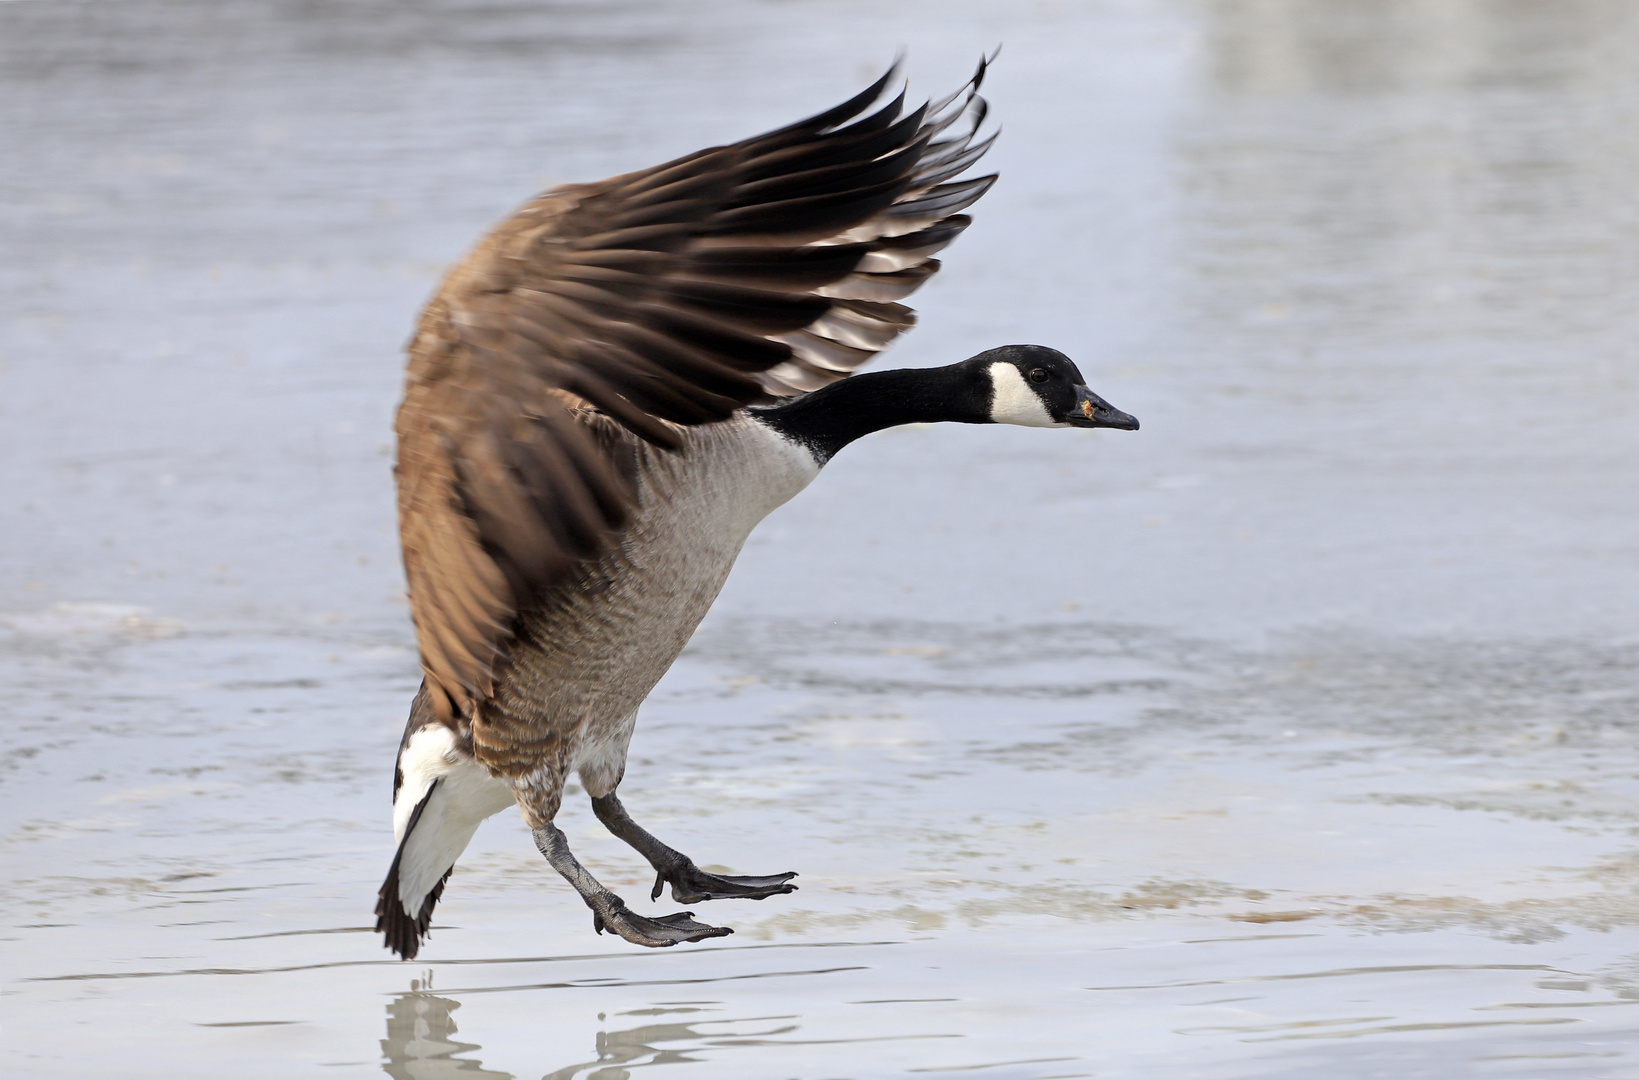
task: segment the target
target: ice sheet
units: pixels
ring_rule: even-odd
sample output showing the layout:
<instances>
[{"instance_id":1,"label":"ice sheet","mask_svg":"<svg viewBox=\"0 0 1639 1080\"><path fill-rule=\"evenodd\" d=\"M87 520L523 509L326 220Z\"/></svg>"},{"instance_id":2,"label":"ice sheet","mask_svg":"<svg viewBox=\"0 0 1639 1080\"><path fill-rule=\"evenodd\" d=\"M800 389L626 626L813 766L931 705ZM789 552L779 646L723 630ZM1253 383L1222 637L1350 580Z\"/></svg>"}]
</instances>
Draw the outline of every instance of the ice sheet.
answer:
<instances>
[{"instance_id":1,"label":"ice sheet","mask_svg":"<svg viewBox=\"0 0 1639 1080\"><path fill-rule=\"evenodd\" d=\"M0 267L0 667L11 714L0 777L6 1074L22 1077L335 1075L620 1077L656 1065L669 1077L1635 1077L1639 977L1639 514L1639 186L1639 12L1621 4L1118 3L174 3L0 4L0 223L9 256ZM649 953L601 936L510 815L486 825L452 879L426 951L413 965L389 961L367 926L390 851L390 763L417 672L395 550L388 452L403 338L437 274L479 231L545 183L604 176L767 128L840 100L907 46L914 93L941 94L1003 40L987 92L1006 131L990 158L1004 176L917 305L923 321L885 363L940 364L1010 340L1062 347L1141 433L901 428L853 446L756 534L702 632L645 709L622 796L639 820L705 865L748 874L800 870L796 895L697 909L739 931L726 941ZM647 868L572 798L561 823L587 865L646 912Z\"/></svg>"}]
</instances>

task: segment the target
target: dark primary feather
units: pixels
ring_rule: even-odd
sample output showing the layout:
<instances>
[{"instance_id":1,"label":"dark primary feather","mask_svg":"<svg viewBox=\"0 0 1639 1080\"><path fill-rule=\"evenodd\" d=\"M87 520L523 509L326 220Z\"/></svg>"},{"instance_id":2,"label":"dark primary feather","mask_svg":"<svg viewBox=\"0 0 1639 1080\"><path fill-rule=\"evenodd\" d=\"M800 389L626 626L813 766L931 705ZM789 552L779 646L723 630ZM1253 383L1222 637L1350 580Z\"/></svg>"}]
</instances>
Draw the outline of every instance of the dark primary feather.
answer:
<instances>
[{"instance_id":1,"label":"dark primary feather","mask_svg":"<svg viewBox=\"0 0 1639 1080\"><path fill-rule=\"evenodd\" d=\"M547 191L497 227L451 271L423 314L411 345L407 388L397 421L400 528L411 603L431 707L442 721L456 724L493 692L518 612L545 589L569 581L627 526L637 495L631 464L636 439L673 451L680 446L679 427L722 421L744 405L810 391L847 375L914 323L914 312L899 303L940 267L932 257L970 223L961 214L996 178L954 179L983 155L993 138L974 141L986 110L977 92L987 65L982 62L970 82L950 98L905 112L903 94L872 110L897 75L897 66L855 98L787 127L631 174Z\"/></svg>"}]
</instances>

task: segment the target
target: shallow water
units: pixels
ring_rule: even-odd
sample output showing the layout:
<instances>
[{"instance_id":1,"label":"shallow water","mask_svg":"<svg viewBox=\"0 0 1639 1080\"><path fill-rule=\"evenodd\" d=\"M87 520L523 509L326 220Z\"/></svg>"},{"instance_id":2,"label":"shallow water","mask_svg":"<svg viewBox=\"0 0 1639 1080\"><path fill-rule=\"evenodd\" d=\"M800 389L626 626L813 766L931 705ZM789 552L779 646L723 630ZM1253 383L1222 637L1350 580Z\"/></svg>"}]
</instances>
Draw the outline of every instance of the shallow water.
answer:
<instances>
[{"instance_id":1,"label":"shallow water","mask_svg":"<svg viewBox=\"0 0 1639 1080\"><path fill-rule=\"evenodd\" d=\"M0 777L6 1074L29 1077L279 1075L620 1077L650 1065L688 1076L1635 1077L1639 986L1639 424L1639 12L1624 3L1253 2L1034 4L192 4L0 4L0 230L0 453L9 464L0 543L0 666L12 717ZM600 177L769 127L841 99L907 44L915 92L940 93L1000 39L1007 49L986 91L1007 131L992 156L1004 177L918 303L925 324L895 350L895 363L941 363L1011 339L1061 346L1142 432L899 429L851 449L755 535L712 617L646 708L622 796L642 822L702 863L742 872L802 871L796 895L697 911L739 931L726 941L650 953L600 936L509 814L486 824L452 880L427 949L413 965L388 961L367 924L390 847L390 761L417 673L394 547L387 442L403 337L438 272L480 229L545 182ZM647 869L573 798L561 821L581 858L629 900L647 894Z\"/></svg>"}]
</instances>

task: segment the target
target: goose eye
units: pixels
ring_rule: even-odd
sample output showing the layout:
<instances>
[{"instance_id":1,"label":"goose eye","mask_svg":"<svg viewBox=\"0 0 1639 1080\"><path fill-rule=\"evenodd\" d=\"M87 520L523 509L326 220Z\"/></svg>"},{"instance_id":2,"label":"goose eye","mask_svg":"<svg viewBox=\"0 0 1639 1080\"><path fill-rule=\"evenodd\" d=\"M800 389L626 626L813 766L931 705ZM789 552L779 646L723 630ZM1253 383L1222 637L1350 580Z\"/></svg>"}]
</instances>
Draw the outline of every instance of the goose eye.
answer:
<instances>
[{"instance_id":1,"label":"goose eye","mask_svg":"<svg viewBox=\"0 0 1639 1080\"><path fill-rule=\"evenodd\" d=\"M1049 372L1045 369L1038 367L1030 370L1028 374L1030 381L1038 384L1046 382L1050 377Z\"/></svg>"}]
</instances>

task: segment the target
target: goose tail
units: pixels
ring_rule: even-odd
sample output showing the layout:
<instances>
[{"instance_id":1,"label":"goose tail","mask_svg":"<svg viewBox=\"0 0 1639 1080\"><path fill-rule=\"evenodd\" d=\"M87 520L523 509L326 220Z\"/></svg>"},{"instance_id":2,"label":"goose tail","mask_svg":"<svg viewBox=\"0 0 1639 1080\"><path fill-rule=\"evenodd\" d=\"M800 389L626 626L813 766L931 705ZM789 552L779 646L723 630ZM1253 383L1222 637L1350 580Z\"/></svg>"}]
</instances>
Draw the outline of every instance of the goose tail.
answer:
<instances>
[{"instance_id":1,"label":"goose tail","mask_svg":"<svg viewBox=\"0 0 1639 1080\"><path fill-rule=\"evenodd\" d=\"M431 927L431 916L455 865L484 819L516 803L512 784L494 776L473 757L454 731L434 718L424 689L413 704L409 727L402 742L395 777L394 824L398 846L375 904L376 930L383 935L385 946L406 960L415 958Z\"/></svg>"},{"instance_id":2,"label":"goose tail","mask_svg":"<svg viewBox=\"0 0 1639 1080\"><path fill-rule=\"evenodd\" d=\"M416 836L416 827L439 785L435 779L426 794L414 807L406 830L392 861L385 880L379 891L375 911L377 932L383 934L385 946L404 960L414 959L430 929L432 913L453 870L452 860L428 889L418 890L414 882L405 881L405 856ZM417 891L423 892L418 903L414 897ZM411 851L412 861L418 852Z\"/></svg>"}]
</instances>

